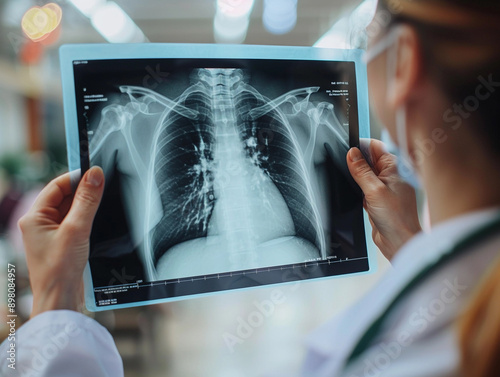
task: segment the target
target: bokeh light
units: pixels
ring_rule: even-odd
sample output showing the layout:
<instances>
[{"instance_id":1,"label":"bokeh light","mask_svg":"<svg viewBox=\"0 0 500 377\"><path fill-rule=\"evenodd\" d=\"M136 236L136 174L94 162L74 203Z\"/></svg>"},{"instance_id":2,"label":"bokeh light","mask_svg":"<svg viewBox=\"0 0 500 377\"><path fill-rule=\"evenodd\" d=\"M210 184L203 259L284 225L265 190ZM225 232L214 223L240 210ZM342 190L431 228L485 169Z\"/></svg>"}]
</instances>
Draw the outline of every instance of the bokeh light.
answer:
<instances>
[{"instance_id":1,"label":"bokeh light","mask_svg":"<svg viewBox=\"0 0 500 377\"><path fill-rule=\"evenodd\" d=\"M241 43L245 40L250 21L250 17L254 4L254 0L217 0L217 8L214 20L214 38L217 43Z\"/></svg>"},{"instance_id":2,"label":"bokeh light","mask_svg":"<svg viewBox=\"0 0 500 377\"><path fill-rule=\"evenodd\" d=\"M42 7L31 7L24 15L21 22L21 26L23 31L28 38L35 42L41 41L47 38L53 31L57 29L60 24L62 17L62 10L56 3L50 3Z\"/></svg>"},{"instance_id":3,"label":"bokeh light","mask_svg":"<svg viewBox=\"0 0 500 377\"><path fill-rule=\"evenodd\" d=\"M107 2L94 11L91 17L91 23L96 30L109 42L114 43L132 43L143 42L145 39L144 35L127 13L125 13L121 7L114 2Z\"/></svg>"},{"instance_id":4,"label":"bokeh light","mask_svg":"<svg viewBox=\"0 0 500 377\"><path fill-rule=\"evenodd\" d=\"M77 9L85 15L85 16L90 18L95 11L104 4L105 4L106 0L69 0Z\"/></svg>"},{"instance_id":5,"label":"bokeh light","mask_svg":"<svg viewBox=\"0 0 500 377\"><path fill-rule=\"evenodd\" d=\"M227 16L236 18L249 15L252 9L254 4L254 0L217 0L217 11Z\"/></svg>"},{"instance_id":6,"label":"bokeh light","mask_svg":"<svg viewBox=\"0 0 500 377\"><path fill-rule=\"evenodd\" d=\"M297 20L297 0L264 0L263 25L271 34L285 34L291 31L295 27Z\"/></svg>"}]
</instances>

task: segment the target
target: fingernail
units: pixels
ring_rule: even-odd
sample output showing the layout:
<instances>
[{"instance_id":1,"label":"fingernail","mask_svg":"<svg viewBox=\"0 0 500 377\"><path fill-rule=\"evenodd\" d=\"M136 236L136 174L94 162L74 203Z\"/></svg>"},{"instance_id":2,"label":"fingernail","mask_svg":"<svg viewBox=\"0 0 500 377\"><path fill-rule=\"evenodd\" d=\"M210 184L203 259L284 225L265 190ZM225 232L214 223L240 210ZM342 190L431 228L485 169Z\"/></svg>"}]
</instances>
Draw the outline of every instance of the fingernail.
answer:
<instances>
[{"instance_id":1,"label":"fingernail","mask_svg":"<svg viewBox=\"0 0 500 377\"><path fill-rule=\"evenodd\" d=\"M103 175L99 168L94 167L89 170L89 171L86 177L86 182L93 186L97 187L101 185L103 181Z\"/></svg>"},{"instance_id":2,"label":"fingernail","mask_svg":"<svg viewBox=\"0 0 500 377\"><path fill-rule=\"evenodd\" d=\"M349 156L352 162L355 162L362 159L363 157L359 149L354 147L355 148L351 148L349 152Z\"/></svg>"}]
</instances>

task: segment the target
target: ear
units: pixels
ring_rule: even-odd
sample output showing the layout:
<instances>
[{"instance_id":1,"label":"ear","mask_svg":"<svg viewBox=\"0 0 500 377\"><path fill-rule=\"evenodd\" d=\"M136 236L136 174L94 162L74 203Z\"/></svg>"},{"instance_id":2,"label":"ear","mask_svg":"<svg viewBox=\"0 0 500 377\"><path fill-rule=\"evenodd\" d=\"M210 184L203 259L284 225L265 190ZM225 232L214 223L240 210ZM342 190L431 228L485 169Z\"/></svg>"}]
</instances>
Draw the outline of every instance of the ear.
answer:
<instances>
[{"instance_id":1,"label":"ear","mask_svg":"<svg viewBox=\"0 0 500 377\"><path fill-rule=\"evenodd\" d=\"M388 96L387 100L389 105L394 108L398 108L416 95L419 84L422 77L422 58L421 49L418 36L415 30L411 26L403 25L399 27L398 35L394 48L397 50L389 51L389 54L393 53L397 54L397 58L390 69L393 71L388 73L388 77L392 78L388 85ZM391 59L390 55L387 59Z\"/></svg>"}]
</instances>

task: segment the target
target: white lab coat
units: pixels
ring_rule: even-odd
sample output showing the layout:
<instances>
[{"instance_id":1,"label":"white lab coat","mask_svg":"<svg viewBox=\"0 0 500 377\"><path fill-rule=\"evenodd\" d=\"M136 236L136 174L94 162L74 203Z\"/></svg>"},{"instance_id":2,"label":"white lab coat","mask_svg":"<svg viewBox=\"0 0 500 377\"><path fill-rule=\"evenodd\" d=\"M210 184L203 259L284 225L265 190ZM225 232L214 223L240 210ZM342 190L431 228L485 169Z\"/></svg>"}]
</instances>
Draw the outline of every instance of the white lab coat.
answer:
<instances>
[{"instance_id":1,"label":"white lab coat","mask_svg":"<svg viewBox=\"0 0 500 377\"><path fill-rule=\"evenodd\" d=\"M44 312L36 316L21 327L15 335L15 342L11 341L7 338L0 347L2 354L0 366L0 376L17 377L116 377L123 376L123 368L122 361L111 336L108 331L94 320L80 313L66 310ZM10 362L5 359L11 344L15 344L15 370L8 367Z\"/></svg>"},{"instance_id":2,"label":"white lab coat","mask_svg":"<svg viewBox=\"0 0 500 377\"><path fill-rule=\"evenodd\" d=\"M425 266L450 249L459 239L500 215L500 210L495 209L470 214L439 224L429 234L421 233L416 236L401 249L393 260L393 268L372 291L342 315L331 320L311 335L307 341L309 351L301 374L308 377L379 377L456 376L459 360L455 329L455 320L468 301L480 278L498 257L500 248L500 235L476 245L473 251L461 255L430 276L395 307L385 321L381 332L367 350L345 368L345 362L356 343L375 319L407 282ZM107 330L94 321L79 313L68 311L51 311L37 316L24 325L16 334L16 374L11 371L3 356L0 371L2 376L21 376L72 377L82 376L105 377L123 377L122 362L112 339ZM9 348L7 339L0 347L0 355L6 355Z\"/></svg>"},{"instance_id":3,"label":"white lab coat","mask_svg":"<svg viewBox=\"0 0 500 377\"><path fill-rule=\"evenodd\" d=\"M400 249L393 260L393 269L363 298L355 305L317 330L308 339L309 352L304 364L303 375L310 377L340 376L345 377L419 377L456 376L459 363L459 352L456 340L456 319L468 302L480 278L500 255L500 233L485 242L474 245L474 249L454 259L429 277L398 304L385 320L381 332L368 349L344 369L345 362L358 341L368 328L406 284L427 265L432 263L451 248L461 239L500 215L500 210L494 209L473 213L438 224L431 232L418 234Z\"/></svg>"}]
</instances>

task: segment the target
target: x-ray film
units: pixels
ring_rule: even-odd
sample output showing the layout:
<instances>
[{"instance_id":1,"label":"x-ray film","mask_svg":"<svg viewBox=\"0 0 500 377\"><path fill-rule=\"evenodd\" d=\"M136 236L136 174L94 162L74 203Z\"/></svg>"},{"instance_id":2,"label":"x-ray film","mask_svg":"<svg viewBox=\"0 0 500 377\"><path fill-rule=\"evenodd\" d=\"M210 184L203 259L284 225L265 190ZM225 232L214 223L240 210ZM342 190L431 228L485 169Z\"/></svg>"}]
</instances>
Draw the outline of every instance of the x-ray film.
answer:
<instances>
[{"instance_id":1,"label":"x-ray film","mask_svg":"<svg viewBox=\"0 0 500 377\"><path fill-rule=\"evenodd\" d=\"M366 245L361 191L350 176L345 161L349 147L359 145L359 137L369 137L366 71L360 60L361 51L289 47L199 45L154 45L78 45L61 47L61 56L69 164L70 170L81 169L83 174L90 166L101 165L106 175L105 191L91 234L89 263L85 272L86 304L90 310L103 310L162 302L224 291L371 271L372 265Z\"/></svg>"}]
</instances>

